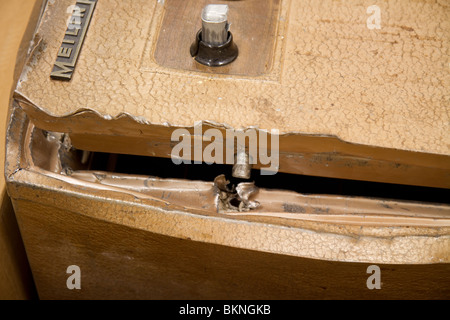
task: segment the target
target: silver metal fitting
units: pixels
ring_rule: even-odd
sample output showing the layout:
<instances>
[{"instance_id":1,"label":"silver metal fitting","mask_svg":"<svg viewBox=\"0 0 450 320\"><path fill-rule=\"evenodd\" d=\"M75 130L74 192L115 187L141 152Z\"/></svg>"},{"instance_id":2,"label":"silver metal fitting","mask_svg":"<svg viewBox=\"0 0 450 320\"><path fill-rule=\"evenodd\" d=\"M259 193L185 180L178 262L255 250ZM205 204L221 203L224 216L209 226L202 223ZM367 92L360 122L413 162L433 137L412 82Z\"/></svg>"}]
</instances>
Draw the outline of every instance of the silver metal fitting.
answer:
<instances>
[{"instance_id":1,"label":"silver metal fitting","mask_svg":"<svg viewBox=\"0 0 450 320\"><path fill-rule=\"evenodd\" d=\"M219 46L227 42L228 38L229 25L228 22L228 5L216 4L210 4L205 7L202 12L202 40L206 43L215 46Z\"/></svg>"},{"instance_id":2,"label":"silver metal fitting","mask_svg":"<svg viewBox=\"0 0 450 320\"><path fill-rule=\"evenodd\" d=\"M249 157L248 153L244 150L240 151L238 151L235 158L235 163L232 169L232 176L236 178L245 179L250 179L252 166L251 166Z\"/></svg>"},{"instance_id":3,"label":"silver metal fitting","mask_svg":"<svg viewBox=\"0 0 450 320\"><path fill-rule=\"evenodd\" d=\"M218 67L226 65L232 62L238 57L239 51L233 40L233 36L229 30L228 15L228 5L209 4L202 10L202 28L197 32L196 37L190 48L190 54L198 63L211 67Z\"/></svg>"}]
</instances>

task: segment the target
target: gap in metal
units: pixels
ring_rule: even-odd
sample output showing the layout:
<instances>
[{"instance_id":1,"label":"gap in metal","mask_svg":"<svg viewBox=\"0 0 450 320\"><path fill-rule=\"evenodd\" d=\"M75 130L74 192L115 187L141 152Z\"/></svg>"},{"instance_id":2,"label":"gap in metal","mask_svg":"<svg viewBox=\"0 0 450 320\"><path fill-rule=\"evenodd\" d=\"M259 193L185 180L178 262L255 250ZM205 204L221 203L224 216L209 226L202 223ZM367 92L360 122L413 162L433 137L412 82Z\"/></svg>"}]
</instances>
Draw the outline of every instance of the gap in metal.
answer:
<instances>
[{"instance_id":1,"label":"gap in metal","mask_svg":"<svg viewBox=\"0 0 450 320\"><path fill-rule=\"evenodd\" d=\"M287 190L305 194L337 195L355 197L380 198L390 200L410 201L432 203L450 204L450 190L446 189L405 185L373 182L321 177L282 173L270 176L262 176L259 169L253 169L250 181L255 181L256 186L267 189ZM216 164L185 164L175 165L171 159L164 158L92 152L90 156L88 169L95 171L106 171L116 173L151 176L178 179L197 180L213 182L218 175L225 174L230 183L235 185L246 180L236 179L231 176L232 166Z\"/></svg>"}]
</instances>

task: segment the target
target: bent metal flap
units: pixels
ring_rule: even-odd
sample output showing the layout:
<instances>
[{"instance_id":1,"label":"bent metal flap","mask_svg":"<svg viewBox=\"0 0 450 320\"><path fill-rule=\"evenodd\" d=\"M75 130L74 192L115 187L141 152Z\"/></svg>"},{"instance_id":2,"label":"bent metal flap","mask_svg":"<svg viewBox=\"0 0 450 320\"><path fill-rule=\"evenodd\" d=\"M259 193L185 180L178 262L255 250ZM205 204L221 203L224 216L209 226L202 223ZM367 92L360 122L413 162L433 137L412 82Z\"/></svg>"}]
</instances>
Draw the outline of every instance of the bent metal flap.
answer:
<instances>
[{"instance_id":1,"label":"bent metal flap","mask_svg":"<svg viewBox=\"0 0 450 320\"><path fill-rule=\"evenodd\" d=\"M175 129L185 129L190 135L192 151L195 144L195 126L201 124L200 150L208 146L204 133L210 129L218 129L225 140L221 147L226 148L226 130L256 130L258 138L261 132L268 133L276 144L268 144L266 152L258 152L251 160L255 168L269 168L263 157L276 147L279 157L274 171L308 175L450 188L450 135L448 105L449 69L447 56L450 28L447 19L450 8L445 2L409 1L387 1L374 6L354 0L337 3L331 0L310 1L277 0L263 1L218 1L228 10L206 12L223 25L222 41L214 44L211 36L214 26L202 12L211 1L157 0L91 1L60 0L48 2L34 40L34 45L15 92L15 98L38 128L69 134L75 147L85 150L165 157L172 157L174 145L181 141L172 139ZM234 49L226 64L220 64L221 54L232 45ZM192 161L205 161L203 152L186 152ZM224 155L213 160L218 163L227 163ZM201 61L219 61L215 66Z\"/></svg>"}]
</instances>

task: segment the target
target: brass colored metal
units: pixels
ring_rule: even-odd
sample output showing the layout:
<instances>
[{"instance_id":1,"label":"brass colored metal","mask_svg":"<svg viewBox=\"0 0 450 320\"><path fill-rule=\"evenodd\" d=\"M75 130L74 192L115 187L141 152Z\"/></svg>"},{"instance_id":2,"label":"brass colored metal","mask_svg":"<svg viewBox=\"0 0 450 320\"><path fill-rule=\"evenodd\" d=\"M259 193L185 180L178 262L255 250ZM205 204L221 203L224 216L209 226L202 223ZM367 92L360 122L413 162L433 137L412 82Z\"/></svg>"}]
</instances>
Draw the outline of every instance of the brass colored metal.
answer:
<instances>
[{"instance_id":1,"label":"brass colored metal","mask_svg":"<svg viewBox=\"0 0 450 320\"><path fill-rule=\"evenodd\" d=\"M57 58L53 70L50 77L55 80L61 80L68 81L72 79L73 73L90 23L96 6L97 0L78 0L74 7L72 16L68 22L68 27L61 45L58 51Z\"/></svg>"}]
</instances>

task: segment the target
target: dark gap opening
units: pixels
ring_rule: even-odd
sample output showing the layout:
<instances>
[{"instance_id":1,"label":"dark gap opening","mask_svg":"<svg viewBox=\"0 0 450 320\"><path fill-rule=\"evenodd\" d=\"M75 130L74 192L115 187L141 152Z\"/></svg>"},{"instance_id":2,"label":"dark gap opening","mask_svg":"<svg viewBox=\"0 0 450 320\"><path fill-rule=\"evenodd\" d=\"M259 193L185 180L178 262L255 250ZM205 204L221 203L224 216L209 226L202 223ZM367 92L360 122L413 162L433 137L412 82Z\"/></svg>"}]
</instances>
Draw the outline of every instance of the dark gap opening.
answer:
<instances>
[{"instance_id":1,"label":"dark gap opening","mask_svg":"<svg viewBox=\"0 0 450 320\"><path fill-rule=\"evenodd\" d=\"M450 204L450 190L446 189L405 185L351 180L281 173L270 176L262 176L259 169L254 169L251 178L259 188L288 190L306 194L322 194L376 198L446 204ZM175 165L171 159L117 154L97 153L91 153L89 170L100 171L108 171L117 173L153 176L164 178L199 180L212 182L219 174L225 174L228 180L234 185L245 180L236 179L231 176L232 165L208 164L185 164Z\"/></svg>"}]
</instances>

